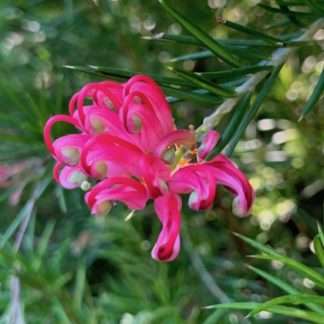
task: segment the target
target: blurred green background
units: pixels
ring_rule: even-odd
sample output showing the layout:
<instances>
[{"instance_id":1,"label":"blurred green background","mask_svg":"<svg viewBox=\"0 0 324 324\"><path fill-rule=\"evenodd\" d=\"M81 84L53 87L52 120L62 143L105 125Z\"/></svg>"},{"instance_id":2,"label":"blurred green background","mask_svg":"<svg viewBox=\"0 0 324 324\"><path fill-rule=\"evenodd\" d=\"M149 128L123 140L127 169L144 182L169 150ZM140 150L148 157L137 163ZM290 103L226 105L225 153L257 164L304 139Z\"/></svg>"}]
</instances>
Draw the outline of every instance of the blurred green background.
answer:
<instances>
[{"instance_id":1,"label":"blurred green background","mask_svg":"<svg viewBox=\"0 0 324 324\"><path fill-rule=\"evenodd\" d=\"M256 119L248 127L233 154L233 159L247 175L256 192L256 200L251 216L241 220L231 213L231 196L220 189L213 210L196 212L183 207L182 250L177 260L170 264L161 264L151 260L150 252L160 228L151 205L125 222L128 211L120 205L105 219L96 219L90 215L79 190L70 191L59 188L51 177L52 161L43 143L42 126L52 114L67 113L69 97L90 80L102 80L100 77L66 69L65 65L98 65L171 76L165 65L171 58L197 51L197 45L171 44L148 40L144 37L163 32L177 35L185 32L161 7L157 1L99 1L1 0L0 7L0 227L1 232L0 275L0 313L4 322L14 307L11 277L17 267L20 272L20 309L27 323L202 323L212 312L201 307L221 301L211 282L215 281L231 300L259 302L280 295L280 290L249 270L244 264L252 264L271 273L305 292L313 288L313 283L301 278L278 262L251 261L245 256L256 252L231 233L238 232L256 239L314 268L320 268L310 243L317 232L316 222L323 223L323 111L318 106L299 124L297 119L323 68L324 62L323 50L324 30L320 30L311 44L299 48L288 60ZM218 39L233 39L243 37L239 32L221 26L216 28L215 16L222 12L229 19L273 35L294 33L302 27L285 23L281 13L271 13L256 5L259 1L252 0L236 1L217 0L201 1L171 1L176 8ZM204 117L215 111L215 106L186 101L171 104L177 127L200 126ZM185 70L203 72L224 67L212 57L199 60L185 60L175 64ZM219 312L209 323L240 323L244 321L242 315L236 312ZM27 231L19 252L15 254L13 244L17 231L26 219ZM253 318L251 322L288 323L287 319L266 313ZM221 132L228 122L226 117L217 129ZM267 56L273 50L265 48L263 55ZM308 21L301 22L302 26L307 27Z\"/></svg>"}]
</instances>

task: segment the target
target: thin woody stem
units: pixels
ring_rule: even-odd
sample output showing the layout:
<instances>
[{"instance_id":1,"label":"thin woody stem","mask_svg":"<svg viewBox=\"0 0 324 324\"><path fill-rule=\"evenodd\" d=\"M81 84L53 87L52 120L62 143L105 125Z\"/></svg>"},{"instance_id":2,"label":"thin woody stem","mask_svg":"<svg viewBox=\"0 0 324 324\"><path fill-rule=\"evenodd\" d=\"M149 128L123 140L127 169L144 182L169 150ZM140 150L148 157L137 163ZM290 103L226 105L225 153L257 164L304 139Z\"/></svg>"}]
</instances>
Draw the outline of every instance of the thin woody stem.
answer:
<instances>
[{"instance_id":1,"label":"thin woody stem","mask_svg":"<svg viewBox=\"0 0 324 324\"><path fill-rule=\"evenodd\" d=\"M237 96L233 98L227 99L218 107L215 110L212 114L204 118L203 123L197 128L196 133L198 139L202 134L218 125L224 116L232 110L239 101L243 95L254 90L258 84L262 82L266 78L270 71L262 71L257 73L252 76L244 83L235 89ZM289 57L296 49L295 47L290 47L286 48L281 48L274 51L270 60L261 62L260 65L269 65L277 67L285 62ZM320 29L324 28L324 18L321 18L313 23L302 35L292 41L306 41L310 40L315 33Z\"/></svg>"}]
</instances>

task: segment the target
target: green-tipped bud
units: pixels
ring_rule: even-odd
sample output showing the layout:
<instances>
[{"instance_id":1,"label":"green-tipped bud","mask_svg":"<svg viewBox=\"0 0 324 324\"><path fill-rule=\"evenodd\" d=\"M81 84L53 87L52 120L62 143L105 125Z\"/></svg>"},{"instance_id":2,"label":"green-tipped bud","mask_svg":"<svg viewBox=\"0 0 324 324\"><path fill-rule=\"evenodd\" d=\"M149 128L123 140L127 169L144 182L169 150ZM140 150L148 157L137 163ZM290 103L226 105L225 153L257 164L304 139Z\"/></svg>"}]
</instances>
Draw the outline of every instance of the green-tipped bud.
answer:
<instances>
[{"instance_id":1,"label":"green-tipped bud","mask_svg":"<svg viewBox=\"0 0 324 324\"><path fill-rule=\"evenodd\" d=\"M175 151L174 149L170 148L166 150L163 154L162 158L164 162L170 165L172 165L175 161L176 156Z\"/></svg>"},{"instance_id":2,"label":"green-tipped bud","mask_svg":"<svg viewBox=\"0 0 324 324\"><path fill-rule=\"evenodd\" d=\"M133 98L136 103L142 103L143 102L141 98L138 96L134 96L134 98Z\"/></svg>"},{"instance_id":3,"label":"green-tipped bud","mask_svg":"<svg viewBox=\"0 0 324 324\"><path fill-rule=\"evenodd\" d=\"M87 178L83 173L79 171L74 171L76 172L71 173L68 178L69 182L70 182L76 185L81 186L82 183L87 180Z\"/></svg>"},{"instance_id":4,"label":"green-tipped bud","mask_svg":"<svg viewBox=\"0 0 324 324\"><path fill-rule=\"evenodd\" d=\"M80 158L80 154L78 150L74 148L70 147L64 147L61 152L64 158L64 162L70 166L74 166L79 163Z\"/></svg>"},{"instance_id":5,"label":"green-tipped bud","mask_svg":"<svg viewBox=\"0 0 324 324\"><path fill-rule=\"evenodd\" d=\"M99 216L103 216L108 214L112 208L113 206L111 202L112 201L105 201L101 203L97 206L97 215Z\"/></svg>"},{"instance_id":6,"label":"green-tipped bud","mask_svg":"<svg viewBox=\"0 0 324 324\"><path fill-rule=\"evenodd\" d=\"M93 130L96 134L100 134L100 133L104 132L105 128L105 126L101 119L95 117L91 119L91 125Z\"/></svg>"},{"instance_id":7,"label":"green-tipped bud","mask_svg":"<svg viewBox=\"0 0 324 324\"><path fill-rule=\"evenodd\" d=\"M80 188L84 191L89 191L91 188L91 183L87 181L83 181L81 184Z\"/></svg>"},{"instance_id":8,"label":"green-tipped bud","mask_svg":"<svg viewBox=\"0 0 324 324\"><path fill-rule=\"evenodd\" d=\"M132 118L133 123L134 127L133 131L135 132L133 133L137 133L136 134L140 132L142 127L142 122L140 118L136 115L133 115Z\"/></svg>"},{"instance_id":9,"label":"green-tipped bud","mask_svg":"<svg viewBox=\"0 0 324 324\"><path fill-rule=\"evenodd\" d=\"M107 177L108 172L108 168L105 162L101 161L99 162L97 162L95 166L95 169L100 180L101 180Z\"/></svg>"},{"instance_id":10,"label":"green-tipped bud","mask_svg":"<svg viewBox=\"0 0 324 324\"><path fill-rule=\"evenodd\" d=\"M115 105L110 99L106 97L103 102L104 102L104 103L107 107L108 108L113 111L117 111L117 109Z\"/></svg>"}]
</instances>

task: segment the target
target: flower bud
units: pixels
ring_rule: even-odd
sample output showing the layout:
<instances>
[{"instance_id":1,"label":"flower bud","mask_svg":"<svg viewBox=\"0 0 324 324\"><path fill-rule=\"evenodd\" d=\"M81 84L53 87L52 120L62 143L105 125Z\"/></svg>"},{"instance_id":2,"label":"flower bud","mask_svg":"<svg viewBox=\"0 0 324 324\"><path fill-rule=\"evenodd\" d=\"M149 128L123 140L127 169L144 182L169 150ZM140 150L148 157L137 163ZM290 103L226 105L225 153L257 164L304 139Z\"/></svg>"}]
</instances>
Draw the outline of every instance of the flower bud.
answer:
<instances>
[{"instance_id":1,"label":"flower bud","mask_svg":"<svg viewBox=\"0 0 324 324\"><path fill-rule=\"evenodd\" d=\"M89 191L91 188L91 183L87 181L83 181L81 184L80 188L84 191Z\"/></svg>"},{"instance_id":2,"label":"flower bud","mask_svg":"<svg viewBox=\"0 0 324 324\"><path fill-rule=\"evenodd\" d=\"M176 158L175 151L175 150L171 148L168 149L163 153L162 158L164 162L170 165L172 165L175 161L175 156Z\"/></svg>"},{"instance_id":3,"label":"flower bud","mask_svg":"<svg viewBox=\"0 0 324 324\"><path fill-rule=\"evenodd\" d=\"M87 180L87 178L82 172L78 171L73 171L68 177L68 181L73 184L80 186L81 186L82 183Z\"/></svg>"},{"instance_id":4,"label":"flower bud","mask_svg":"<svg viewBox=\"0 0 324 324\"><path fill-rule=\"evenodd\" d=\"M113 206L113 204L108 200L109 201L104 201L98 204L96 208L96 215L99 216L104 216L108 214L112 208Z\"/></svg>"},{"instance_id":5,"label":"flower bud","mask_svg":"<svg viewBox=\"0 0 324 324\"><path fill-rule=\"evenodd\" d=\"M138 115L134 115L132 116L133 128L133 133L138 134L141 130L142 126L142 122L140 118L140 117L136 116Z\"/></svg>"},{"instance_id":6,"label":"flower bud","mask_svg":"<svg viewBox=\"0 0 324 324\"><path fill-rule=\"evenodd\" d=\"M99 134L103 132L104 132L105 128L105 124L98 118L94 117L91 120L91 125L94 132L94 133Z\"/></svg>"},{"instance_id":7,"label":"flower bud","mask_svg":"<svg viewBox=\"0 0 324 324\"><path fill-rule=\"evenodd\" d=\"M108 108L113 111L117 111L115 104L108 98L106 96L103 101L105 105Z\"/></svg>"},{"instance_id":8,"label":"flower bud","mask_svg":"<svg viewBox=\"0 0 324 324\"><path fill-rule=\"evenodd\" d=\"M136 103L142 103L143 102L141 98L138 96L134 96L133 98Z\"/></svg>"},{"instance_id":9,"label":"flower bud","mask_svg":"<svg viewBox=\"0 0 324 324\"><path fill-rule=\"evenodd\" d=\"M108 168L105 162L101 161L99 162L97 162L95 166L96 176L101 180L107 177L108 172Z\"/></svg>"},{"instance_id":10,"label":"flower bud","mask_svg":"<svg viewBox=\"0 0 324 324\"><path fill-rule=\"evenodd\" d=\"M65 163L70 166L74 166L78 164L80 159L80 154L78 149L71 147L65 147L63 148L62 148L61 152L63 156L64 160Z\"/></svg>"}]
</instances>

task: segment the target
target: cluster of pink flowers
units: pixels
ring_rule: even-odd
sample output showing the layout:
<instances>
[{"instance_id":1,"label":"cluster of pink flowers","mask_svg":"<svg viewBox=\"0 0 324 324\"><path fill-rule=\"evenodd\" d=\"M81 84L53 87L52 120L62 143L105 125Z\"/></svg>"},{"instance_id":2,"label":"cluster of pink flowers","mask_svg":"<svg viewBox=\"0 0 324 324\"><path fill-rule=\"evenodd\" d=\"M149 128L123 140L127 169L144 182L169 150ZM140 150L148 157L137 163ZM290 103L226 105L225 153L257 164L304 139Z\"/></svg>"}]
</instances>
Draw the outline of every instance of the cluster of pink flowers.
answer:
<instances>
[{"instance_id":1,"label":"cluster of pink flowers","mask_svg":"<svg viewBox=\"0 0 324 324\"><path fill-rule=\"evenodd\" d=\"M72 97L69 107L69 115L57 115L50 118L45 125L44 132L45 143L57 162L54 168L54 177L59 184L68 189L80 187L86 191L85 200L94 215L103 215L108 213L116 201L120 201L133 210L142 210L150 199L154 200L154 208L162 224L162 229L152 252L152 258L162 261L172 261L178 255L180 247L181 199L179 193L189 194L189 206L195 210L211 208L215 197L217 184L223 184L235 197L235 209L240 215L247 214L254 200L254 191L244 175L228 158L221 154L208 161L204 160L215 147L219 139L219 134L215 131L210 131L205 134L198 144L195 138L195 132L191 130L179 129L175 127L170 108L161 90L152 79L144 75L136 75L124 83L109 81L88 84ZM77 129L77 133L63 136L51 142L51 127L58 122L70 123ZM96 184L91 186L89 179Z\"/></svg>"}]
</instances>

